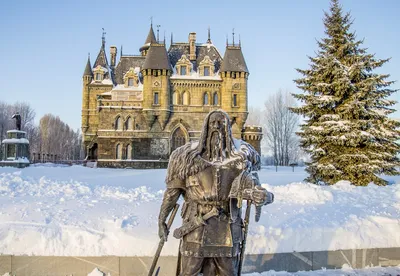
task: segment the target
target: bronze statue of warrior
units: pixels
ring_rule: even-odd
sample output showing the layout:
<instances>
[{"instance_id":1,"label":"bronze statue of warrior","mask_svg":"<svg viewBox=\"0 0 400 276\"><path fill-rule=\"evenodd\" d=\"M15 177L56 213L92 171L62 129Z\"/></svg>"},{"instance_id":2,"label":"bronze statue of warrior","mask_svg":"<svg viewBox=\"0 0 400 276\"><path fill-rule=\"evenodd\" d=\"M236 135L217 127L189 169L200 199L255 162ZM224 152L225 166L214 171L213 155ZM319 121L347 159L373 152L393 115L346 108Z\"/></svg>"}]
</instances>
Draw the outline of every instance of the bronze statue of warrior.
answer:
<instances>
[{"instance_id":1,"label":"bronze statue of warrior","mask_svg":"<svg viewBox=\"0 0 400 276\"><path fill-rule=\"evenodd\" d=\"M259 219L261 205L262 206L273 202L273 195L260 186L256 172L260 166L260 156L251 145L232 137L230 121L228 115L222 111L213 111L206 116L199 142L190 143L178 148L171 154L166 179L166 188L159 216L159 235L162 240L167 240L168 230L166 220L181 195L184 199L181 215L182 215L183 225L174 231L174 237L181 239L180 248L180 263L178 267L182 276L197 275L202 272L204 276L233 276L239 274L238 267L240 250L243 245L243 222L241 212L242 199L250 201L257 207L257 215Z\"/></svg>"}]
</instances>

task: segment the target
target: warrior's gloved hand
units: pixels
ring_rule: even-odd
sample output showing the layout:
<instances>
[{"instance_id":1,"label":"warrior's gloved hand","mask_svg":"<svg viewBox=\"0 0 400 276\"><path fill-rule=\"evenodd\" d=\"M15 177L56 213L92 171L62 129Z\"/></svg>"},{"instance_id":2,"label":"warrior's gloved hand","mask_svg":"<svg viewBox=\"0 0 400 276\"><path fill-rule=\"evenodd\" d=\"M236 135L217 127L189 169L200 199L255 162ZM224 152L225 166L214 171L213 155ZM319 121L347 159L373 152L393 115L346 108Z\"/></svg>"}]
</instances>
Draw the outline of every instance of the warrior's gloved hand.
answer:
<instances>
[{"instance_id":1,"label":"warrior's gloved hand","mask_svg":"<svg viewBox=\"0 0 400 276\"><path fill-rule=\"evenodd\" d=\"M256 186L252 189L251 193L251 197L253 201L253 202L256 206L260 206L272 203L274 199L274 195L271 193L270 193L264 188L260 186Z\"/></svg>"},{"instance_id":2,"label":"warrior's gloved hand","mask_svg":"<svg viewBox=\"0 0 400 276\"><path fill-rule=\"evenodd\" d=\"M169 232L167 228L167 226L165 222L161 221L160 220L158 225L159 227L158 235L159 234L160 239L164 239L164 241L167 241L167 239Z\"/></svg>"}]
</instances>

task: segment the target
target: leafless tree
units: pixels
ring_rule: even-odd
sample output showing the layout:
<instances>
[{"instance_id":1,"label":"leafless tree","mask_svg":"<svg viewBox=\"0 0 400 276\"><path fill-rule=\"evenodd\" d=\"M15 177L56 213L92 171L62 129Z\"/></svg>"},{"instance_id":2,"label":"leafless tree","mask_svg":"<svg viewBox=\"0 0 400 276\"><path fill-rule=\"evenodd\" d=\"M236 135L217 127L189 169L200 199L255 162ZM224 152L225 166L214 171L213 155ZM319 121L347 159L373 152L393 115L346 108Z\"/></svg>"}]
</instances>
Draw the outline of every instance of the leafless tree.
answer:
<instances>
[{"instance_id":1,"label":"leafless tree","mask_svg":"<svg viewBox=\"0 0 400 276\"><path fill-rule=\"evenodd\" d=\"M275 165L286 166L297 161L299 151L298 140L295 132L299 124L299 116L291 112L288 108L295 105L295 101L288 91L279 90L274 94L269 97L265 103L264 118L264 122L263 126L264 132L264 138L266 141L268 147L272 153L274 159Z\"/></svg>"}]
</instances>

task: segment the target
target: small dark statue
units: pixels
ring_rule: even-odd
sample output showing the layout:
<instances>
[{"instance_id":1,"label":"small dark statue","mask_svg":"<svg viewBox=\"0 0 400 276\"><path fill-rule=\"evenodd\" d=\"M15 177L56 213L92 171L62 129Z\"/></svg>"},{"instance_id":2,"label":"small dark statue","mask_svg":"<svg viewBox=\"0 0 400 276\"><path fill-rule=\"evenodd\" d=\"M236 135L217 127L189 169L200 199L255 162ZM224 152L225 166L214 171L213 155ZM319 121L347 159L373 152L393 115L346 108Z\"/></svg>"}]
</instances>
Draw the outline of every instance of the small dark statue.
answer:
<instances>
[{"instance_id":1,"label":"small dark statue","mask_svg":"<svg viewBox=\"0 0 400 276\"><path fill-rule=\"evenodd\" d=\"M166 241L168 236L170 223L166 223L169 214L173 211L180 196L184 197L184 202L181 213L183 225L174 231L173 236L181 240L179 252L177 275L186 276L195 276L202 272L204 276L233 276L240 275L244 251L251 204L256 205L256 221L259 221L262 206L273 202L273 194L261 187L256 172L260 167L260 156L251 145L232 137L230 121L228 115L222 111L213 111L206 116L199 142L187 144L175 150L171 155L166 178L167 188L165 192L159 216L159 235L162 242ZM241 209L243 200L247 201L246 217L243 221Z\"/></svg>"},{"instance_id":2,"label":"small dark statue","mask_svg":"<svg viewBox=\"0 0 400 276\"><path fill-rule=\"evenodd\" d=\"M18 112L12 116L13 117L11 118L16 120L16 129L20 131L21 129L21 116Z\"/></svg>"}]
</instances>

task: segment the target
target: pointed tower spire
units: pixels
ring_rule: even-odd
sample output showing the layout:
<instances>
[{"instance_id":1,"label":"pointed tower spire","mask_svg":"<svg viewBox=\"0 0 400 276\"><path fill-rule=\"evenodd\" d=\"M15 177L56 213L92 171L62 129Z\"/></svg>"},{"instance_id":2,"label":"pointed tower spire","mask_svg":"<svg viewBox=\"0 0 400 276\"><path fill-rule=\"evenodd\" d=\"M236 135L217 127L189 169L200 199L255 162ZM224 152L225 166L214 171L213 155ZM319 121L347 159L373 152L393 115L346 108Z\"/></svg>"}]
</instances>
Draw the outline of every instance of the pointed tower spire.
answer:
<instances>
[{"instance_id":1,"label":"pointed tower spire","mask_svg":"<svg viewBox=\"0 0 400 276\"><path fill-rule=\"evenodd\" d=\"M233 46L235 46L235 35L234 28L232 29L233 41Z\"/></svg>"},{"instance_id":2,"label":"pointed tower spire","mask_svg":"<svg viewBox=\"0 0 400 276\"><path fill-rule=\"evenodd\" d=\"M239 47L241 47L241 37L239 33Z\"/></svg>"},{"instance_id":3,"label":"pointed tower spire","mask_svg":"<svg viewBox=\"0 0 400 276\"><path fill-rule=\"evenodd\" d=\"M106 31L105 33L104 28L102 28L102 43L101 47L94 64L94 67L96 67L99 65L105 68L108 68L108 63L106 54L105 49L105 37Z\"/></svg>"},{"instance_id":4,"label":"pointed tower spire","mask_svg":"<svg viewBox=\"0 0 400 276\"><path fill-rule=\"evenodd\" d=\"M147 51L152 43L156 43L156 39L153 28L152 21L151 24L149 32L144 44L139 50L141 52L142 56L145 56L147 52Z\"/></svg>"},{"instance_id":5,"label":"pointed tower spire","mask_svg":"<svg viewBox=\"0 0 400 276\"><path fill-rule=\"evenodd\" d=\"M226 46L228 46L228 35L226 35Z\"/></svg>"},{"instance_id":6,"label":"pointed tower spire","mask_svg":"<svg viewBox=\"0 0 400 276\"><path fill-rule=\"evenodd\" d=\"M173 33L171 31L171 46L173 43Z\"/></svg>"},{"instance_id":7,"label":"pointed tower spire","mask_svg":"<svg viewBox=\"0 0 400 276\"><path fill-rule=\"evenodd\" d=\"M166 45L166 31L164 29L164 45Z\"/></svg>"},{"instance_id":8,"label":"pointed tower spire","mask_svg":"<svg viewBox=\"0 0 400 276\"><path fill-rule=\"evenodd\" d=\"M123 46L121 43L120 57L120 59L123 55Z\"/></svg>"},{"instance_id":9,"label":"pointed tower spire","mask_svg":"<svg viewBox=\"0 0 400 276\"><path fill-rule=\"evenodd\" d=\"M88 53L88 57L85 69L83 75L83 77L88 76L92 77L93 75L92 69L90 61L90 53Z\"/></svg>"},{"instance_id":10,"label":"pointed tower spire","mask_svg":"<svg viewBox=\"0 0 400 276\"><path fill-rule=\"evenodd\" d=\"M157 41L156 39L157 43L159 43L159 29L161 26L162 25L157 25Z\"/></svg>"},{"instance_id":11,"label":"pointed tower spire","mask_svg":"<svg viewBox=\"0 0 400 276\"><path fill-rule=\"evenodd\" d=\"M102 34L102 47L105 48L105 35L106 33L103 27L102 30L103 31Z\"/></svg>"},{"instance_id":12,"label":"pointed tower spire","mask_svg":"<svg viewBox=\"0 0 400 276\"><path fill-rule=\"evenodd\" d=\"M210 33L210 27L208 27L208 38L207 42L208 44L212 44Z\"/></svg>"}]
</instances>

